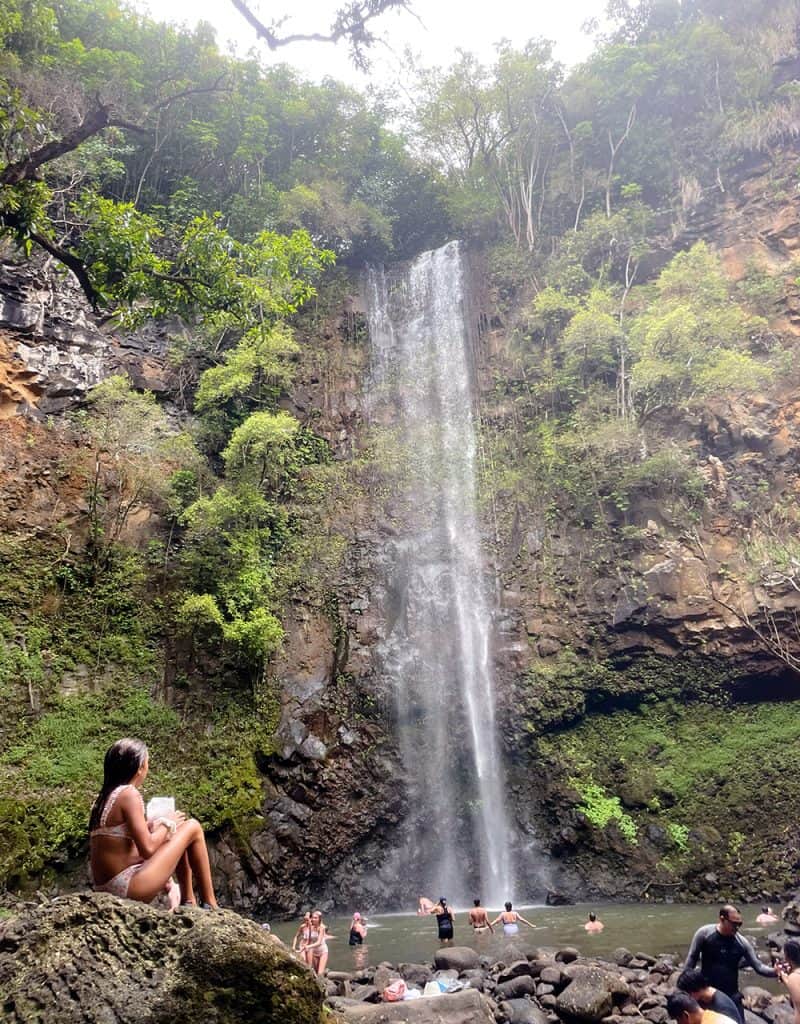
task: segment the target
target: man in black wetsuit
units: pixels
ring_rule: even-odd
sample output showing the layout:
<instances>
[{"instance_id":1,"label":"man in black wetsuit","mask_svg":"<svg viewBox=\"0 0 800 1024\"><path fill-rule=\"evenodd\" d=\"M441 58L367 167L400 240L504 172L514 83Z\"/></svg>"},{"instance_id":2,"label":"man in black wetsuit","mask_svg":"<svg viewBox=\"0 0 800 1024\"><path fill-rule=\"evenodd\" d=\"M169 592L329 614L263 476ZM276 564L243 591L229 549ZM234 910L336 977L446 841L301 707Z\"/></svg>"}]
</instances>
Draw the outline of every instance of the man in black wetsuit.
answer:
<instances>
[{"instance_id":1,"label":"man in black wetsuit","mask_svg":"<svg viewBox=\"0 0 800 1024\"><path fill-rule=\"evenodd\" d=\"M731 905L726 905L720 908L718 923L701 927L694 935L686 960L685 968L691 970L700 962L702 971L709 985L729 996L736 1006L740 1022L744 1023L744 1011L738 981L738 972L742 962L751 967L759 974L766 977L777 977L776 971L759 960L752 945L738 933L743 920L737 908Z\"/></svg>"}]
</instances>

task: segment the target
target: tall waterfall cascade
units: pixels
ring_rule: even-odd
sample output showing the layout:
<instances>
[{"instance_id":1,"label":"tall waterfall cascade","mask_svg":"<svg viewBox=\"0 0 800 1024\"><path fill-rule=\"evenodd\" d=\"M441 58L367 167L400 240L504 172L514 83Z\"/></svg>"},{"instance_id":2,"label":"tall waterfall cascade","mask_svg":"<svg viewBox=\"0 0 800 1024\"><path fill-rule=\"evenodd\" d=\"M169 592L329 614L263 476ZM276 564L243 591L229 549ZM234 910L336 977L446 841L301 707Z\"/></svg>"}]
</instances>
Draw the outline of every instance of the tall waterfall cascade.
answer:
<instances>
[{"instance_id":1,"label":"tall waterfall cascade","mask_svg":"<svg viewBox=\"0 0 800 1024\"><path fill-rule=\"evenodd\" d=\"M398 737L409 786L409 818L396 866L419 891L463 901L477 895L494 907L512 896L511 832L506 806L503 760L497 736L491 643L493 578L483 556L478 512L477 421L475 410L472 324L465 262L459 243L452 242L397 269L371 268L367 275L368 318L372 360L368 404L382 463L391 482L382 501L390 525L384 555L389 622L379 647L380 672L394 695Z\"/></svg>"}]
</instances>

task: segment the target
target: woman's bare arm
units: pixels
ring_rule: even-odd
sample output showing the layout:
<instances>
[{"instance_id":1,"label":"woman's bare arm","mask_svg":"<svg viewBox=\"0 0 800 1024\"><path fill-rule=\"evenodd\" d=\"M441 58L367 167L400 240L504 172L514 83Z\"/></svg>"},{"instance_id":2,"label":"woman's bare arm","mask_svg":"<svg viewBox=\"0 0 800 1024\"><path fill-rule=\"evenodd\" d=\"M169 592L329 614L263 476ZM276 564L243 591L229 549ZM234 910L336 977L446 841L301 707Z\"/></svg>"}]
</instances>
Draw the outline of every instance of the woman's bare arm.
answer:
<instances>
[{"instance_id":1,"label":"woman's bare arm","mask_svg":"<svg viewBox=\"0 0 800 1024\"><path fill-rule=\"evenodd\" d=\"M150 832L147 820L142 812L141 801L136 791L131 788L127 788L120 793L116 802L129 829L132 838L142 858L147 860L165 843L170 834L168 827L161 824L154 832Z\"/></svg>"}]
</instances>

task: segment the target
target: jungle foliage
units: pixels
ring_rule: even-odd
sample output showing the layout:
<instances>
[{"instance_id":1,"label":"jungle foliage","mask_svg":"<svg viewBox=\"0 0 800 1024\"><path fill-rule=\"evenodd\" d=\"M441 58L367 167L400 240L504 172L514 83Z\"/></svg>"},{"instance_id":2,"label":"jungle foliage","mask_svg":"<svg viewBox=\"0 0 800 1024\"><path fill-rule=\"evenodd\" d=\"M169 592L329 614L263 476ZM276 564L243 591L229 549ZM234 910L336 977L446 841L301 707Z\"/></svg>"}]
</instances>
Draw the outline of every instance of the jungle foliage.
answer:
<instances>
[{"instance_id":1,"label":"jungle foliage","mask_svg":"<svg viewBox=\"0 0 800 1024\"><path fill-rule=\"evenodd\" d=\"M206 24L193 29L162 25L116 0L0 0L0 232L9 258L42 260L75 280L99 317L122 329L169 317L172 378L167 408L120 376L103 382L68 426L79 441L75 467L85 501L81 548L63 523L42 547L5 543L0 581L0 695L15 712L0 728L2 877L34 875L56 852L78 851L103 748L122 731L146 731L165 766L163 781L211 826L231 825L244 836L259 811L260 778L253 754L268 754L278 706L269 666L283 639L281 616L294 595L330 600L347 542L335 529L338 510L357 499L358 467L335 460L310 411L302 421L283 408L299 367L324 364L323 338L351 272L368 260L404 259L458 234L485 251L495 316L513 342L484 422L486 496L507 539L533 523L520 547L564 522L601 539L631 539L636 502L658 500L667 521L692 524L702 513L706 487L689 450L664 427L665 417L686 415L711 395L765 387L789 365L769 325L785 283L755 261L735 284L712 248L693 235L694 219L719 200L744 162L800 134L797 84L780 78L781 60L791 57L799 4L785 0L611 0L611 27L584 64L567 72L546 40L501 45L491 66L463 53L451 68L416 68L410 107L330 81L310 85L288 67L226 57ZM587 815L626 822L608 778L577 778ZM345 6L354 13L407 6L392 0ZM131 540L132 526L151 520L150 546ZM579 716L587 688L575 682L567 701ZM190 794L187 768L204 782Z\"/></svg>"}]
</instances>

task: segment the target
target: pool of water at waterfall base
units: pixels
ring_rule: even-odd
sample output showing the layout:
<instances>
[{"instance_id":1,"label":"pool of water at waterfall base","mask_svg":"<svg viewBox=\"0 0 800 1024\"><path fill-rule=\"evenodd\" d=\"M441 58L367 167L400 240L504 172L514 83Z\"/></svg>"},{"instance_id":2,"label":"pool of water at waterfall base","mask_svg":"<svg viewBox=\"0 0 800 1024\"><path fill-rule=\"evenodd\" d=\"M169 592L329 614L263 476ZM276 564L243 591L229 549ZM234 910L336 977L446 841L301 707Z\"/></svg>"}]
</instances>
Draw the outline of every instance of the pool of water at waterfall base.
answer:
<instances>
[{"instance_id":1,"label":"pool of water at waterfall base","mask_svg":"<svg viewBox=\"0 0 800 1024\"><path fill-rule=\"evenodd\" d=\"M718 906L641 903L613 904L589 903L558 907L514 905L516 909L536 926L533 930L521 923L519 936L506 940L496 925L494 934L475 936L468 924L467 908L455 908L455 945L465 945L500 960L507 946L575 947L585 956L606 956L619 947L653 955L668 953L684 957L694 932L699 926L717 921ZM329 969L347 971L387 961L393 963L431 963L439 946L435 918L408 914L376 914L367 916L368 936L364 947L348 947L350 915L325 917L329 933ZM766 938L770 931L782 929L780 922L766 929L754 924L761 906L739 904L745 923L742 933L763 954L767 949ZM289 946L299 921L272 923L272 931ZM740 976L742 986L752 984L780 991L778 983L744 970ZM589 934L583 929L590 911L594 911L606 927L600 934ZM490 920L500 911L490 910Z\"/></svg>"}]
</instances>

